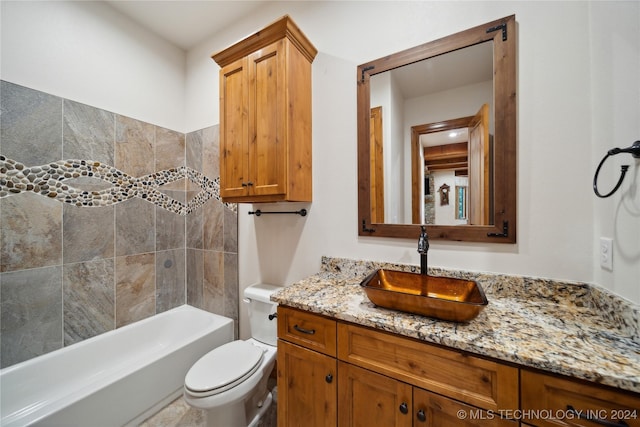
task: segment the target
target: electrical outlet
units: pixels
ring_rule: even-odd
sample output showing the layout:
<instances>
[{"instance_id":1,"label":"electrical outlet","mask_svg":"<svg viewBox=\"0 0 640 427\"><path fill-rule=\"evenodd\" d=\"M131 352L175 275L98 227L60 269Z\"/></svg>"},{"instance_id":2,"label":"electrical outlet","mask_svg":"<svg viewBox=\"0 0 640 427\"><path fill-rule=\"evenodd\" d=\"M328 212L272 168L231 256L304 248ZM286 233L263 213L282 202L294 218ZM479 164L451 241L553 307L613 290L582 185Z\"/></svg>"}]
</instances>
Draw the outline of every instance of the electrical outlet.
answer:
<instances>
[{"instance_id":1,"label":"electrical outlet","mask_svg":"<svg viewBox=\"0 0 640 427\"><path fill-rule=\"evenodd\" d=\"M601 268L611 271L613 270L612 264L613 250L613 240L610 238L600 237L600 262Z\"/></svg>"}]
</instances>

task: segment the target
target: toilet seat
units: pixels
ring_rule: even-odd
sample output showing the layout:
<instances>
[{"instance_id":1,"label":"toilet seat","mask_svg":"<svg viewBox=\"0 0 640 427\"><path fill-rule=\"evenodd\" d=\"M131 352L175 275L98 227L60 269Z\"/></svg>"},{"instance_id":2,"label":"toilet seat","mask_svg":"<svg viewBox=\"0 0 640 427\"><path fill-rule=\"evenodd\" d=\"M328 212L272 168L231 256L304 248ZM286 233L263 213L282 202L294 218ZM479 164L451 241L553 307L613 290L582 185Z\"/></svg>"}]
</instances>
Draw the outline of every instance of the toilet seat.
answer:
<instances>
[{"instance_id":1,"label":"toilet seat","mask_svg":"<svg viewBox=\"0 0 640 427\"><path fill-rule=\"evenodd\" d=\"M204 397L219 394L236 386L255 373L262 363L264 350L246 341L234 341L223 345L211 351L196 362L188 372L185 378L185 387L193 397Z\"/></svg>"}]
</instances>

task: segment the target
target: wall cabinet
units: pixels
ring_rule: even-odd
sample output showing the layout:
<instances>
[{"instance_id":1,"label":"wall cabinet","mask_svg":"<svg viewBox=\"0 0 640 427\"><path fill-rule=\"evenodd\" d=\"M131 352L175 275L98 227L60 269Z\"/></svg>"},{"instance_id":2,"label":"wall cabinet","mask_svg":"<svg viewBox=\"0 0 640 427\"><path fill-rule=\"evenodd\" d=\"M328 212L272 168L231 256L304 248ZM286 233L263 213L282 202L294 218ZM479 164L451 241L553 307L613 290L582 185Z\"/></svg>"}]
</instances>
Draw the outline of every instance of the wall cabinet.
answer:
<instances>
[{"instance_id":1,"label":"wall cabinet","mask_svg":"<svg viewBox=\"0 0 640 427\"><path fill-rule=\"evenodd\" d=\"M311 64L317 52L315 48L293 22L289 16L285 17L212 57L220 66L220 189L222 199L226 202L244 202L311 201L312 195L311 118Z\"/></svg>"},{"instance_id":2,"label":"wall cabinet","mask_svg":"<svg viewBox=\"0 0 640 427\"><path fill-rule=\"evenodd\" d=\"M518 369L413 340L338 321L280 305L278 309L278 425L282 427L299 425L304 414L315 414L321 418L318 425L347 426L481 426L516 426L516 422L502 419L489 413L490 409L514 409L518 407Z\"/></svg>"}]
</instances>

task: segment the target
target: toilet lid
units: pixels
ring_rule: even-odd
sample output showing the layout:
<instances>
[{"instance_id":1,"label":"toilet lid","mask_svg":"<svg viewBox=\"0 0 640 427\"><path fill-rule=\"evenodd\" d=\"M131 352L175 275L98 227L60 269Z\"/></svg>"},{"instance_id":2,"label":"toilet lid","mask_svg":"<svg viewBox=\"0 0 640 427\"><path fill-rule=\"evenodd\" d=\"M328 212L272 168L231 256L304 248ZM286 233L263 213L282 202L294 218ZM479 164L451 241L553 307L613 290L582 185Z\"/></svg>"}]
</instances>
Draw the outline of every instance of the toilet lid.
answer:
<instances>
[{"instance_id":1,"label":"toilet lid","mask_svg":"<svg viewBox=\"0 0 640 427\"><path fill-rule=\"evenodd\" d=\"M210 395L222 392L237 385L253 374L258 368L263 358L263 350L249 342L243 341L233 341L216 348L208 353L196 362L188 372L185 378L185 386L194 396Z\"/></svg>"}]
</instances>

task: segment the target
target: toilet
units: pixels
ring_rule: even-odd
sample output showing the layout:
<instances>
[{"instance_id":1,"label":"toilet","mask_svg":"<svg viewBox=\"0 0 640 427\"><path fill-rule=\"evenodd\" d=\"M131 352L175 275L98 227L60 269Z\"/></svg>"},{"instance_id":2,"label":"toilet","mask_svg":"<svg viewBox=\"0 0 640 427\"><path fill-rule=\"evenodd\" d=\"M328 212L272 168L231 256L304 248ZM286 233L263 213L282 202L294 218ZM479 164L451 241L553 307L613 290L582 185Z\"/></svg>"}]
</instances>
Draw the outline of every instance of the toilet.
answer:
<instances>
[{"instance_id":1,"label":"toilet","mask_svg":"<svg viewBox=\"0 0 640 427\"><path fill-rule=\"evenodd\" d=\"M183 395L185 400L189 405L206 411L207 427L255 427L271 404L273 399L271 392L267 389L267 382L276 361L277 332L275 315L277 304L270 301L270 295L280 288L272 285L257 284L245 288L243 300L249 304L249 318L252 337L246 341L238 340L227 343L207 353L194 364L186 374Z\"/></svg>"}]
</instances>

